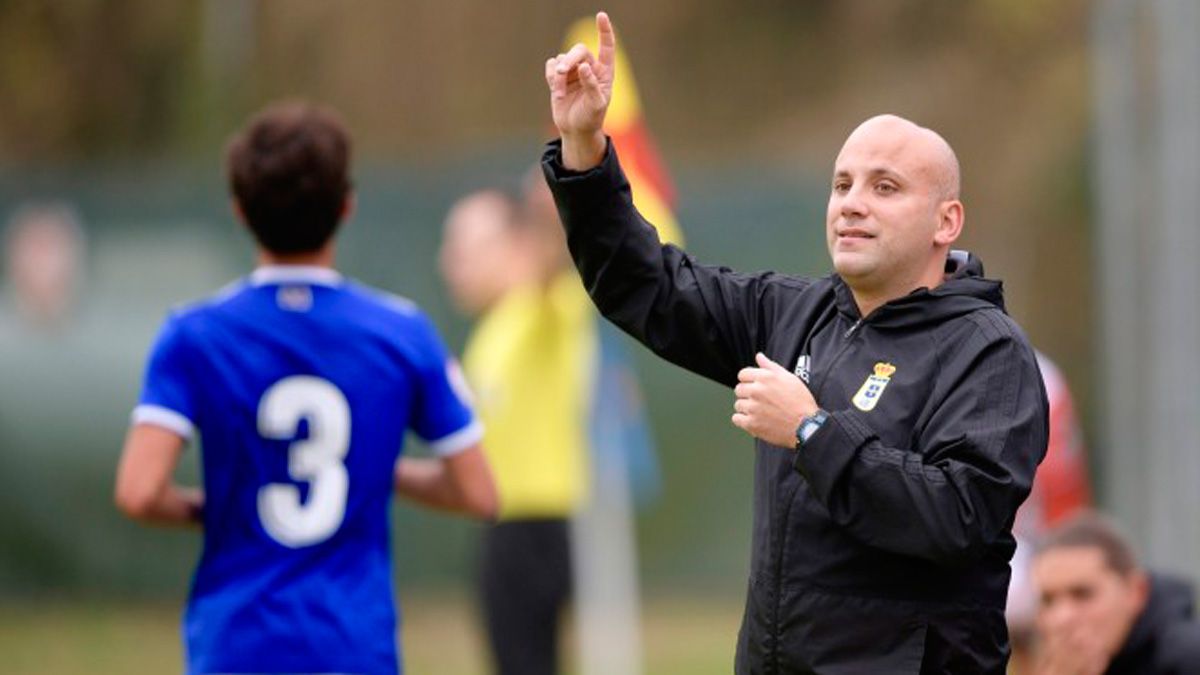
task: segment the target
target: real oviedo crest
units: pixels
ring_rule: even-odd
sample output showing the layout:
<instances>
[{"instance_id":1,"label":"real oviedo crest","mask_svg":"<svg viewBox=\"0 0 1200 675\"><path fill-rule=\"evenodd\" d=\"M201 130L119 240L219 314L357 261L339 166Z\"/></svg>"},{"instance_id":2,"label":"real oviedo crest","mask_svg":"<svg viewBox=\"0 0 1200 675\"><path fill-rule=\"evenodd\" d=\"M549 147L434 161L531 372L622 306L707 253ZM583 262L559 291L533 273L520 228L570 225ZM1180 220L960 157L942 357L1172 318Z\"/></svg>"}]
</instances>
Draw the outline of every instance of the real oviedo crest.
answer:
<instances>
[{"instance_id":1,"label":"real oviedo crest","mask_svg":"<svg viewBox=\"0 0 1200 675\"><path fill-rule=\"evenodd\" d=\"M897 368L892 364L884 362L879 362L874 365L874 372L865 381L853 398L852 403L859 409L863 411L872 411L886 388Z\"/></svg>"}]
</instances>

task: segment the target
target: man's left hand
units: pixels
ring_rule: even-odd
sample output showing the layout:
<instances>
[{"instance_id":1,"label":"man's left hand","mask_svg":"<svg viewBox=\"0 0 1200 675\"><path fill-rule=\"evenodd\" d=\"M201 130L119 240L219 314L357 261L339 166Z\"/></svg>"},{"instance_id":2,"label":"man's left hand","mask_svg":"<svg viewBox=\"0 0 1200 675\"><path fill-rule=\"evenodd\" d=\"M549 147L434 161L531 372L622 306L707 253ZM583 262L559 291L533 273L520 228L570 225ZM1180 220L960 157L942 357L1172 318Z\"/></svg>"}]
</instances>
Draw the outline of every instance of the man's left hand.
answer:
<instances>
[{"instance_id":1,"label":"man's left hand","mask_svg":"<svg viewBox=\"0 0 1200 675\"><path fill-rule=\"evenodd\" d=\"M736 399L734 405L733 424L755 437L776 446L791 448L796 446L796 430L803 418L815 412L819 408L806 384L795 375L760 352L756 356L757 367L745 367L738 373L739 383L735 388Z\"/></svg>"}]
</instances>

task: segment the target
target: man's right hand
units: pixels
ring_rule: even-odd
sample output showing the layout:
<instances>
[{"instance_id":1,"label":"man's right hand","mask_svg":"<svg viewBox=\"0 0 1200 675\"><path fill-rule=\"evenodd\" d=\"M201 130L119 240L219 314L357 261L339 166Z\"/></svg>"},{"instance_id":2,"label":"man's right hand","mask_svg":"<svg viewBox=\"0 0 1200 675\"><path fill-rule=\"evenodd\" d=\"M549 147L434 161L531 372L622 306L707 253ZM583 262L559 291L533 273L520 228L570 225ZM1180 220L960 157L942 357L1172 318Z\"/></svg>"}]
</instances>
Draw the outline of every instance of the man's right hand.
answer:
<instances>
[{"instance_id":1,"label":"man's right hand","mask_svg":"<svg viewBox=\"0 0 1200 675\"><path fill-rule=\"evenodd\" d=\"M565 167L572 170L581 171L594 167L602 160L606 147L603 125L605 114L612 97L615 56L615 37L611 21L605 12L598 12L596 22L599 39L599 54L595 57L582 43L574 45L567 53L548 59L545 65L545 77L550 90L553 119L562 139L562 160Z\"/></svg>"}]
</instances>

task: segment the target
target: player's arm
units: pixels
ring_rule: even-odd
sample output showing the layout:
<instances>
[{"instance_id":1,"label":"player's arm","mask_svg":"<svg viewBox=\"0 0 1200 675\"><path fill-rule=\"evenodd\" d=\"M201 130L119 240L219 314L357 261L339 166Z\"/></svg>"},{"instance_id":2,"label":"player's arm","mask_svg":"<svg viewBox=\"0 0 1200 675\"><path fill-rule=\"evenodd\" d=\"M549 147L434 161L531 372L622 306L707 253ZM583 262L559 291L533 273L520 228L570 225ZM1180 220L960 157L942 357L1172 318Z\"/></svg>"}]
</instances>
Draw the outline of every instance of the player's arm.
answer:
<instances>
[{"instance_id":1,"label":"player's arm","mask_svg":"<svg viewBox=\"0 0 1200 675\"><path fill-rule=\"evenodd\" d=\"M396 491L413 501L432 508L471 515L487 519L495 518L498 511L498 497L490 469L479 443L448 456L429 458L417 458L403 457L397 462L394 479Z\"/></svg>"},{"instance_id":2,"label":"player's arm","mask_svg":"<svg viewBox=\"0 0 1200 675\"><path fill-rule=\"evenodd\" d=\"M430 458L401 457L394 468L394 487L399 494L428 507L492 519L498 513L498 498L490 468L481 448L483 429L470 406L473 397L458 362L450 356L432 323L423 315L418 315L419 328L414 334L425 338L424 358L419 361L420 385L417 390L412 417L413 431L427 443L433 454Z\"/></svg>"},{"instance_id":3,"label":"player's arm","mask_svg":"<svg viewBox=\"0 0 1200 675\"><path fill-rule=\"evenodd\" d=\"M160 426L142 423L133 425L129 430L118 466L114 497L117 507L130 518L150 524L169 526L191 526L200 524L204 502L203 492L198 488L178 485L173 482L173 475L186 441L176 433Z\"/></svg>"}]
</instances>

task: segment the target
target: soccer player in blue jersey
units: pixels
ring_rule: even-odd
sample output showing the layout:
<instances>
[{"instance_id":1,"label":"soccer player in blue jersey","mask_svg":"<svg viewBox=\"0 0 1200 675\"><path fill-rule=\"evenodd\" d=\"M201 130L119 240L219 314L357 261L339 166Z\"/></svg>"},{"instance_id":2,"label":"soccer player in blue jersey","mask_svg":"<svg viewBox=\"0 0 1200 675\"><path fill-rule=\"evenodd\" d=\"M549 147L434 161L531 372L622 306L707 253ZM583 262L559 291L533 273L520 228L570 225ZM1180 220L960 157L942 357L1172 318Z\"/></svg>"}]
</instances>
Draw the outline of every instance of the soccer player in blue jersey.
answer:
<instances>
[{"instance_id":1,"label":"soccer player in blue jersey","mask_svg":"<svg viewBox=\"0 0 1200 675\"><path fill-rule=\"evenodd\" d=\"M188 673L398 673L397 620L391 579L388 506L392 490L428 506L490 518L497 512L497 497L461 375L430 321L413 303L346 280L334 270L334 233L352 209L348 137L333 113L303 104L281 104L256 116L228 147L228 169L236 211L258 242L258 266L250 275L208 299L174 311L166 321L149 356L143 389L119 463L115 498L120 509L137 520L158 524L203 526L204 549L195 575L184 622ZM203 490L174 484L172 471L191 438L202 441ZM432 447L432 458L400 457L405 434L410 428Z\"/></svg>"}]
</instances>

